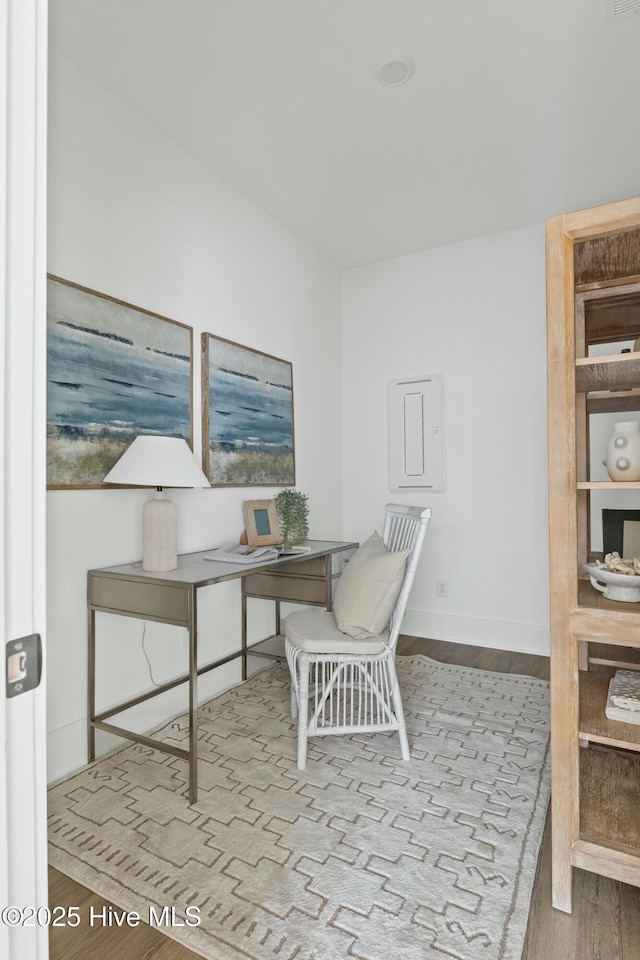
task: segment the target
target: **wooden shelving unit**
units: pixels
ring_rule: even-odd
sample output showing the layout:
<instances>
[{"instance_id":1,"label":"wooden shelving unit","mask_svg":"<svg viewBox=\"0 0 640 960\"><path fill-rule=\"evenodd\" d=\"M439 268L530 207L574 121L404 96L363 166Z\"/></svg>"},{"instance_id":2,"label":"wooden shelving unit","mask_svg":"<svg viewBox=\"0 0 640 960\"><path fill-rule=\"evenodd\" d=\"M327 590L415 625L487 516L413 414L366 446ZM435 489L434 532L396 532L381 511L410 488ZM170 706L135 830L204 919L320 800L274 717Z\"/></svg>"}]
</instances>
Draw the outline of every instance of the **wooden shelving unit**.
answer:
<instances>
[{"instance_id":1,"label":"wooden shelving unit","mask_svg":"<svg viewBox=\"0 0 640 960\"><path fill-rule=\"evenodd\" d=\"M571 913L573 866L640 886L640 726L606 719L605 708L610 678L619 665L640 670L640 605L606 600L584 577L583 565L591 557L589 525L591 491L624 490L631 509L640 507L640 484L591 480L589 469L589 417L603 413L626 413L626 419L640 419L640 352L613 353L620 343L640 339L640 197L555 218L547 222L547 271L550 545L553 906ZM588 355L591 344L619 344L602 357Z\"/></svg>"}]
</instances>

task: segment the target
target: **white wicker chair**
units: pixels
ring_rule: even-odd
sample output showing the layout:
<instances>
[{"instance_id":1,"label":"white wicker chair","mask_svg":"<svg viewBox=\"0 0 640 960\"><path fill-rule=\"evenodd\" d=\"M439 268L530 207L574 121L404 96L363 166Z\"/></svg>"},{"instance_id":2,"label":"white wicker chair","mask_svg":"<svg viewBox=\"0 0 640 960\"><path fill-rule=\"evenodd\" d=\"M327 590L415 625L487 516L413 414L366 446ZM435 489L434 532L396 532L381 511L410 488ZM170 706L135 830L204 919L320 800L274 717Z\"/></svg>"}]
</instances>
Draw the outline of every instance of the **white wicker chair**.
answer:
<instances>
[{"instance_id":1,"label":"white wicker chair","mask_svg":"<svg viewBox=\"0 0 640 960\"><path fill-rule=\"evenodd\" d=\"M395 670L395 652L399 633L431 514L430 509L387 503L382 538L388 551L409 550L402 587L387 630L377 638L355 639L339 630L333 613L324 611L293 613L285 620L286 652L292 680L291 707L292 717L298 716L298 741L297 768L304 769L306 765L307 737L398 730L402 760L410 760L403 708Z\"/></svg>"}]
</instances>

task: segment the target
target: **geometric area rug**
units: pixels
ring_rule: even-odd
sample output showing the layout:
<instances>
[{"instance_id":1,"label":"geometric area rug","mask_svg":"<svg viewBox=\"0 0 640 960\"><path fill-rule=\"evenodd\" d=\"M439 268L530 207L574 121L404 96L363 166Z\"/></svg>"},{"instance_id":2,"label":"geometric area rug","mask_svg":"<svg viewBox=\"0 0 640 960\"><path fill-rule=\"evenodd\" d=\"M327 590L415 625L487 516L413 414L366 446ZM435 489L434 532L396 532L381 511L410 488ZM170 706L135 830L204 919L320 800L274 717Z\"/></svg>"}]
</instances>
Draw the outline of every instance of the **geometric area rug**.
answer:
<instances>
[{"instance_id":1,"label":"geometric area rug","mask_svg":"<svg viewBox=\"0 0 640 960\"><path fill-rule=\"evenodd\" d=\"M509 960L521 958L531 892L549 796L548 745L548 683L533 678L475 670L415 656L397 660L412 758L402 762L397 734L383 733L310 739L307 770L296 770L296 730L289 714L289 679L286 665L276 664L201 706L199 712L199 802L188 806L186 762L138 744L127 744L52 786L49 793L50 862L54 867L210 960ZM181 745L187 736L185 717L178 717L160 729L161 738Z\"/></svg>"}]
</instances>

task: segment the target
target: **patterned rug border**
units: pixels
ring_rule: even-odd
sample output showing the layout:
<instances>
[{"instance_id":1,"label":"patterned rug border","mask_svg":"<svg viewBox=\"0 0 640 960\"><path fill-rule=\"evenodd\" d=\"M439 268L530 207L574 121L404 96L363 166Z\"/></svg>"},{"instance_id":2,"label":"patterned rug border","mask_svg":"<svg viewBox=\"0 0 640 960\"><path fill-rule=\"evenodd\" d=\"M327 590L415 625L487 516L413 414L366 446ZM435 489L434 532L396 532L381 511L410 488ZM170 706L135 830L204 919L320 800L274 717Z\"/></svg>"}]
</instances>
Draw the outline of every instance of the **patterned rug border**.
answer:
<instances>
[{"instance_id":1,"label":"patterned rug border","mask_svg":"<svg viewBox=\"0 0 640 960\"><path fill-rule=\"evenodd\" d=\"M513 879L514 893L511 901L510 916L524 909L528 913L548 800L549 755L549 744L547 740L528 826L521 848L516 875ZM140 898L139 892L110 877L95 867L53 846L50 856L51 865L125 911L133 908L127 901L127 895ZM533 689L548 690L550 682L524 674L508 673L443 662L419 653L397 657L402 666L414 663L435 668L440 674L500 681ZM213 960L220 956L214 946L227 947L236 956L254 957L253 953L240 950L237 945L221 936L218 938L195 927L190 928L188 938L179 930L164 926L160 931L187 949ZM108 760L112 760L134 747L130 741L115 746L94 761L52 781L47 788L51 790ZM198 705L199 712L232 692L252 683L259 676L282 670L282 663L274 663L258 670L245 681L232 684ZM184 710L154 727L149 733L156 734L187 715ZM503 953L509 926L504 923L499 958L516 960L515 955ZM539 829L532 832L530 828L537 818ZM523 869L528 867L528 875L523 878ZM397 739L397 735L384 734L390 738ZM540 817L540 803L545 806ZM348 956L360 956L359 952L353 955L350 950ZM425 950L432 951L425 942ZM328 738L329 745L334 738Z\"/></svg>"}]
</instances>

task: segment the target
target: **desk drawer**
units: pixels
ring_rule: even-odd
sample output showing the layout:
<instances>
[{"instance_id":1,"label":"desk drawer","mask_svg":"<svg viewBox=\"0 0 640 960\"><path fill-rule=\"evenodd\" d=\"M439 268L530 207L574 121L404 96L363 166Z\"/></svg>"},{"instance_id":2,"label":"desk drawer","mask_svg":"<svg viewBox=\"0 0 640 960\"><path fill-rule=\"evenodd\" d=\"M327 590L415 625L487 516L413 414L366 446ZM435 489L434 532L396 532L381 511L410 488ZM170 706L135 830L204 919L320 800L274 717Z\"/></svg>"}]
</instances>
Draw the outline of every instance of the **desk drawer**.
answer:
<instances>
[{"instance_id":1,"label":"desk drawer","mask_svg":"<svg viewBox=\"0 0 640 960\"><path fill-rule=\"evenodd\" d=\"M278 574L282 573L300 576L322 577L326 576L327 570L327 564L331 558L329 557L317 557L299 561L284 563L278 566Z\"/></svg>"},{"instance_id":2,"label":"desk drawer","mask_svg":"<svg viewBox=\"0 0 640 960\"><path fill-rule=\"evenodd\" d=\"M136 582L109 577L93 576L89 579L89 591L88 600L89 604L116 613L136 616L152 620L171 622L188 625L189 619L189 591L185 586Z\"/></svg>"},{"instance_id":3,"label":"desk drawer","mask_svg":"<svg viewBox=\"0 0 640 960\"><path fill-rule=\"evenodd\" d=\"M245 593L249 596L312 604L325 604L327 597L327 585L325 579L316 579L290 576L284 576L274 573L248 575L245 579Z\"/></svg>"}]
</instances>

